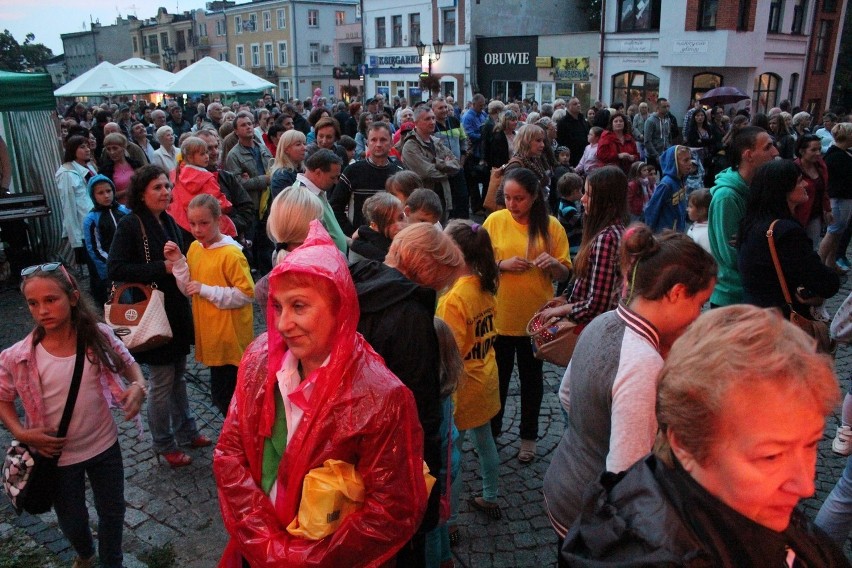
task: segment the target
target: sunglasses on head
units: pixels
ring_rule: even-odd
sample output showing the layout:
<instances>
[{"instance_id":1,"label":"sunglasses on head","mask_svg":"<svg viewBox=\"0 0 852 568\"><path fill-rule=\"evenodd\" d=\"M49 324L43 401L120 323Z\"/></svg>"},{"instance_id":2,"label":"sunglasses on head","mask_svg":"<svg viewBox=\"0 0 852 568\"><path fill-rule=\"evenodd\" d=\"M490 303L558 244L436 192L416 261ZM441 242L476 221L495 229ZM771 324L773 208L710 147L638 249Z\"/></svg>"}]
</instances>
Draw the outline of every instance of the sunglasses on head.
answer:
<instances>
[{"instance_id":1,"label":"sunglasses on head","mask_svg":"<svg viewBox=\"0 0 852 568\"><path fill-rule=\"evenodd\" d=\"M63 274L71 286L76 289L76 287L67 271L61 262L52 262L36 265L32 265L21 270L20 275L23 278L27 278L34 275L39 272L48 273L60 270Z\"/></svg>"}]
</instances>

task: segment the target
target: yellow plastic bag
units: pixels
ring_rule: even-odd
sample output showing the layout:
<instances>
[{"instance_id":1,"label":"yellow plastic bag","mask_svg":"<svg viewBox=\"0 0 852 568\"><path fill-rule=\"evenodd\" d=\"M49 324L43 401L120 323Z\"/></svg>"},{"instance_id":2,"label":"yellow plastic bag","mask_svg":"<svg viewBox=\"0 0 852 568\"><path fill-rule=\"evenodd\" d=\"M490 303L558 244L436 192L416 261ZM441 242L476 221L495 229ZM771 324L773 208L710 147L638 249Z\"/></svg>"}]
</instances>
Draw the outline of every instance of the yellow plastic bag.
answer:
<instances>
[{"instance_id":1,"label":"yellow plastic bag","mask_svg":"<svg viewBox=\"0 0 852 568\"><path fill-rule=\"evenodd\" d=\"M335 532L344 519L363 505L365 490L363 479L352 464L340 460L330 459L324 462L323 466L312 470L306 475L303 482L302 497L297 516L287 527L287 531L294 536L312 540L319 540Z\"/></svg>"}]
</instances>

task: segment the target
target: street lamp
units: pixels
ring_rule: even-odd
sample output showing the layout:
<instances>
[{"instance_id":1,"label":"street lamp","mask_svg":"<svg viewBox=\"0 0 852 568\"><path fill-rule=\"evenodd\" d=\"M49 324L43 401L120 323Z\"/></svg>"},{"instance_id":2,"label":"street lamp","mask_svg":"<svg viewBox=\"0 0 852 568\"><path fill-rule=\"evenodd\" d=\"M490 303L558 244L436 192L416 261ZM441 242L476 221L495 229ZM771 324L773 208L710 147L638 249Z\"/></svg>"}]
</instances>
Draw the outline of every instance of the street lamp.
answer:
<instances>
[{"instance_id":1,"label":"street lamp","mask_svg":"<svg viewBox=\"0 0 852 568\"><path fill-rule=\"evenodd\" d=\"M175 61L176 51L170 46L164 48L162 52L166 68L169 72L173 72L175 67Z\"/></svg>"},{"instance_id":2,"label":"street lamp","mask_svg":"<svg viewBox=\"0 0 852 568\"><path fill-rule=\"evenodd\" d=\"M418 54L421 59L426 53L427 48L429 48L428 59L428 76L431 77L432 73L432 65L433 61L438 61L440 58L442 49L444 44L440 40L436 39L431 46L426 46L421 40L415 46L417 50ZM434 60L433 57L433 49L434 51Z\"/></svg>"}]
</instances>

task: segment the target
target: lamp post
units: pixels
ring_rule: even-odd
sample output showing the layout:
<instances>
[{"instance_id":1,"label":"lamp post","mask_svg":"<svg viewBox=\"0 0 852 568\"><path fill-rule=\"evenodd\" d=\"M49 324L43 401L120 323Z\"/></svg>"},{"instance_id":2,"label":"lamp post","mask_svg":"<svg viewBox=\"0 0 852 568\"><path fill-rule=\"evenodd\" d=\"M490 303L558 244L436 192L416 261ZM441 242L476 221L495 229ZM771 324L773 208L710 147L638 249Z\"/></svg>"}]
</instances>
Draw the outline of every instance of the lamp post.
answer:
<instances>
[{"instance_id":1,"label":"lamp post","mask_svg":"<svg viewBox=\"0 0 852 568\"><path fill-rule=\"evenodd\" d=\"M175 60L176 52L171 46L167 46L169 47L164 48L162 52L166 68L169 72L173 72L175 65Z\"/></svg>"},{"instance_id":2,"label":"lamp post","mask_svg":"<svg viewBox=\"0 0 852 568\"><path fill-rule=\"evenodd\" d=\"M439 40L435 40L431 46L426 46L421 40L417 43L416 47L418 54L421 59L426 53L427 48L429 48L428 59L428 76L431 77L432 73L432 65L433 61L439 61L444 43ZM433 51L434 53L434 60L433 57Z\"/></svg>"}]
</instances>

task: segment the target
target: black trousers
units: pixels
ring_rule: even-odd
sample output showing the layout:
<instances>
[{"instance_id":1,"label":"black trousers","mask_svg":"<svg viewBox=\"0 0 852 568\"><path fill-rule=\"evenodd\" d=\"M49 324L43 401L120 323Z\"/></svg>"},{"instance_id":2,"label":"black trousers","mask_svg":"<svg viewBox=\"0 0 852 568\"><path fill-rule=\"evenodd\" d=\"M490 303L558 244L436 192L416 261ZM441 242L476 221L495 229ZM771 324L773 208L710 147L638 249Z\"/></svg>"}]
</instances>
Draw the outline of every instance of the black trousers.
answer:
<instances>
[{"instance_id":1,"label":"black trousers","mask_svg":"<svg viewBox=\"0 0 852 568\"><path fill-rule=\"evenodd\" d=\"M543 361L534 358L530 339L526 336L512 336L498 335L494 345L498 371L501 408L497 415L492 418L491 425L492 433L496 439L502 431L503 416L516 354L517 360L521 399L521 413L520 436L522 440L536 440L538 436L538 426L540 410L543 397Z\"/></svg>"},{"instance_id":2,"label":"black trousers","mask_svg":"<svg viewBox=\"0 0 852 568\"><path fill-rule=\"evenodd\" d=\"M216 406L223 416L226 416L236 386L238 367L233 365L225 365L221 366L213 366L209 367L210 373L211 399L214 406Z\"/></svg>"}]
</instances>

